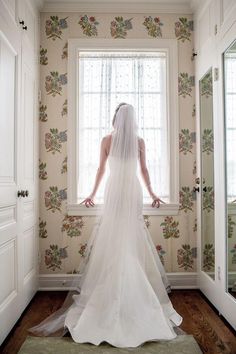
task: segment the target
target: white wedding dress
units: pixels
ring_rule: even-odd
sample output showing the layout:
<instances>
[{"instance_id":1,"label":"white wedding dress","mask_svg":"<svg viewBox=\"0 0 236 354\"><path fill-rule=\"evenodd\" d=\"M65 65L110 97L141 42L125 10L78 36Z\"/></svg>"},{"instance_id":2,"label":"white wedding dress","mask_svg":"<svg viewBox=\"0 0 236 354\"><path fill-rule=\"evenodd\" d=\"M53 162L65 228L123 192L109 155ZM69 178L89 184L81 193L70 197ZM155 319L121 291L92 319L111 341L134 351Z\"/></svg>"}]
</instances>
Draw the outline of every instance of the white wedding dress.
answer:
<instances>
[{"instance_id":1,"label":"white wedding dress","mask_svg":"<svg viewBox=\"0 0 236 354\"><path fill-rule=\"evenodd\" d=\"M78 293L73 295L73 303L57 319L57 323L63 324L64 328L69 331L74 341L80 343L91 343L98 345L105 341L116 347L137 347L147 341L166 340L174 339L178 334L173 328L180 325L183 319L174 309L168 295L170 284L166 276L165 271L145 223L142 213L143 201L141 184L137 176L137 155L130 154L130 150L138 148L135 140L132 147L132 136L126 137L129 144L122 138L115 147L115 141L117 137L114 133L111 152L108 158L110 173L105 188L103 212L91 235L87 243L86 253L80 265L77 283ZM46 336L50 329L46 322L44 326ZM126 150L125 154L116 153L121 148ZM56 321L51 321L51 330L55 326Z\"/></svg>"}]
</instances>

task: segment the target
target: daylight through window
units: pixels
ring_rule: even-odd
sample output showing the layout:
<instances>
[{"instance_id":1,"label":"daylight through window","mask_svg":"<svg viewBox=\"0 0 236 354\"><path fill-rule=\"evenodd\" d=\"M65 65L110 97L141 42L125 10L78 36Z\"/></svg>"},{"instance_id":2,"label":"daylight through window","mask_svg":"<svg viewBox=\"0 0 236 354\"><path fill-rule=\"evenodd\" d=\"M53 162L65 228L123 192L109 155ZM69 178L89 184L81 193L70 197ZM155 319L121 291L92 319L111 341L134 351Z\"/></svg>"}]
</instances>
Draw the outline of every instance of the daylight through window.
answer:
<instances>
[{"instance_id":1,"label":"daylight through window","mask_svg":"<svg viewBox=\"0 0 236 354\"><path fill-rule=\"evenodd\" d=\"M146 145L146 153L147 163L153 188L156 194L168 202L170 198L169 163L169 128L167 90L167 53L161 50L157 52L92 52L79 52L78 89L78 173L78 201L82 200L91 193L99 163L100 146L101 138L112 131L112 120L115 108L121 102L126 102L134 106L136 113L136 117L139 128L139 136L144 138ZM109 172L108 164L105 177L99 188L96 198L96 203L103 203L104 184ZM144 194L144 203L150 203L150 198L140 177Z\"/></svg>"}]
</instances>

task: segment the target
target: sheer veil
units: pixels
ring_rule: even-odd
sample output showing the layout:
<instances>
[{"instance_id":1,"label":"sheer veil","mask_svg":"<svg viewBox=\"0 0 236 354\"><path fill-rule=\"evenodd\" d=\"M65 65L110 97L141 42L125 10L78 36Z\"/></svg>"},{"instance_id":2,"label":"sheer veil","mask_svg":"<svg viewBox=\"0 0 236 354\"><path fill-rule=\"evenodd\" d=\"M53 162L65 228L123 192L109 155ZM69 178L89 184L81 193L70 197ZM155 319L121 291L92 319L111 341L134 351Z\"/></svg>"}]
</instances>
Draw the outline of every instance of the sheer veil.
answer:
<instances>
[{"instance_id":1,"label":"sheer veil","mask_svg":"<svg viewBox=\"0 0 236 354\"><path fill-rule=\"evenodd\" d=\"M135 171L137 163L138 153L137 126L135 118L134 106L123 103L118 106L117 111L113 119L114 130L112 136L109 155L110 161L110 175L108 178L104 194L104 202L102 211L102 215L97 215L97 223L95 223L93 230L87 242L87 247L74 276L70 289L61 307L37 325L28 329L29 332L39 336L64 336L69 330L64 326L65 318L69 309L80 292L89 267L89 259L99 228L104 227L109 234L114 234L114 230L122 232L120 226L122 223L116 221L121 219L121 210L127 221L133 213L137 211L132 207L133 202L127 194L121 192L125 190L133 190L133 195L135 192L134 183ZM108 180L113 177L115 180L116 190L111 190L111 185ZM108 255L111 250L107 248L106 254ZM128 198L122 198L125 194ZM104 251L103 253L103 259L105 259ZM110 265L103 264L105 267Z\"/></svg>"},{"instance_id":2,"label":"sheer veil","mask_svg":"<svg viewBox=\"0 0 236 354\"><path fill-rule=\"evenodd\" d=\"M114 130L111 134L111 144L108 159L110 173L106 182L104 194L104 202L101 215L98 215L97 221L89 238L84 256L81 260L73 281L63 304L59 309L37 325L27 330L31 333L41 336L64 336L68 330L66 323L66 317L74 306L74 316L73 320L81 315L88 302L92 303L93 307L100 306L99 311L103 311L108 317L107 311L111 312L111 318L117 315L116 311L119 305L121 289L125 289L128 294L127 299L130 303L130 307L134 306L132 294L137 292L135 301L138 307L139 295L139 290L146 286L139 279L143 279L145 272L149 271L149 280L158 295L161 303L170 304L164 288L158 289L156 276L160 276L167 292L170 292L170 284L166 276L163 266L155 249L150 254L148 249L155 248L152 244L149 234L145 228L142 212L143 202L142 189L137 176L138 158L139 154L138 147L138 130L133 106L128 104L121 104L113 119ZM147 237L145 242L143 232L146 232ZM152 272L157 267L159 272ZM136 276L140 270L140 278Z\"/></svg>"}]
</instances>

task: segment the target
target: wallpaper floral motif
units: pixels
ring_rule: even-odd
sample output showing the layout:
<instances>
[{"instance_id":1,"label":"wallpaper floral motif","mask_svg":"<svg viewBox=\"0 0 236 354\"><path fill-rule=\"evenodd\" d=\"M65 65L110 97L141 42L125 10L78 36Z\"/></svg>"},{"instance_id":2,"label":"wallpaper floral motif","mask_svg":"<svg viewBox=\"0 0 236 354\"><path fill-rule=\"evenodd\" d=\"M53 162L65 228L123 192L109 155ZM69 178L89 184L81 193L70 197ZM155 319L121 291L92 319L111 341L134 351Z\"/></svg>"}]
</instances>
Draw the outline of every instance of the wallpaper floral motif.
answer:
<instances>
[{"instance_id":1,"label":"wallpaper floral motif","mask_svg":"<svg viewBox=\"0 0 236 354\"><path fill-rule=\"evenodd\" d=\"M98 27L99 23L94 16L87 17L89 16L85 15L83 17L82 15L79 21L80 22L78 22L83 30L83 34L84 34L91 37L93 36L97 36L98 32L97 29L97 25Z\"/></svg>"},{"instance_id":2,"label":"wallpaper floral motif","mask_svg":"<svg viewBox=\"0 0 236 354\"><path fill-rule=\"evenodd\" d=\"M213 244L206 244L204 245L203 256L203 269L206 271L210 271L214 269L215 259L215 252Z\"/></svg>"},{"instance_id":3,"label":"wallpaper floral motif","mask_svg":"<svg viewBox=\"0 0 236 354\"><path fill-rule=\"evenodd\" d=\"M163 237L166 239L171 237L173 238L177 238L181 235L180 234L178 227L179 223L178 221L174 221L172 216L166 216L164 220L165 221L161 223L160 226L163 226Z\"/></svg>"},{"instance_id":4,"label":"wallpaper floral motif","mask_svg":"<svg viewBox=\"0 0 236 354\"><path fill-rule=\"evenodd\" d=\"M124 19L122 16L118 16L114 18L114 19L111 23L110 29L111 33L111 36L114 38L126 38L128 31L132 29L132 18L128 19Z\"/></svg>"},{"instance_id":5,"label":"wallpaper floral motif","mask_svg":"<svg viewBox=\"0 0 236 354\"><path fill-rule=\"evenodd\" d=\"M181 72L179 75L179 95L183 97L184 99L188 94L188 96L192 96L192 89L194 85L194 76L189 76L189 74L185 72Z\"/></svg>"},{"instance_id":6,"label":"wallpaper floral motif","mask_svg":"<svg viewBox=\"0 0 236 354\"><path fill-rule=\"evenodd\" d=\"M162 31L161 26L163 26L163 24L160 20L160 17L154 17L154 18L151 16L147 16L142 24L146 27L148 35L152 37L162 37Z\"/></svg>"},{"instance_id":7,"label":"wallpaper floral motif","mask_svg":"<svg viewBox=\"0 0 236 354\"><path fill-rule=\"evenodd\" d=\"M67 74L60 74L56 71L52 71L51 70L50 75L47 75L45 81L45 87L47 94L51 95L54 97L57 95L61 95L62 87L63 85L67 84Z\"/></svg>"},{"instance_id":8,"label":"wallpaper floral motif","mask_svg":"<svg viewBox=\"0 0 236 354\"><path fill-rule=\"evenodd\" d=\"M202 137L202 152L206 152L208 155L213 152L214 146L213 136L213 132L212 129L204 129Z\"/></svg>"},{"instance_id":9,"label":"wallpaper floral motif","mask_svg":"<svg viewBox=\"0 0 236 354\"><path fill-rule=\"evenodd\" d=\"M71 274L75 273L81 259L87 251L87 242L96 221L94 217L80 217L68 216L66 211L67 197L67 78L68 38L109 38L125 40L127 38L155 38L158 42L159 38L177 39L179 64L178 75L179 116L179 149L180 181L179 188L180 206L178 215L168 216L153 216L145 215L144 220L150 232L158 254L167 272L196 272L196 196L193 190L196 177L195 129L194 74L194 63L192 59L193 41L193 23L191 15L147 13L142 14L120 13L103 14L79 13L41 13L41 39L39 57L41 72L41 99L39 112L40 134L40 152L39 167L40 189L40 209L39 232L41 256L40 273L47 274L64 273Z\"/></svg>"},{"instance_id":10,"label":"wallpaper floral motif","mask_svg":"<svg viewBox=\"0 0 236 354\"><path fill-rule=\"evenodd\" d=\"M183 244L181 248L177 250L177 256L179 267L185 269L183 270L193 269L194 265L194 260L197 256L197 249L196 247L192 247L188 244Z\"/></svg>"},{"instance_id":11,"label":"wallpaper floral motif","mask_svg":"<svg viewBox=\"0 0 236 354\"><path fill-rule=\"evenodd\" d=\"M195 132L192 132L190 133L189 129L182 129L180 134L179 135L179 151L184 153L185 155L189 152L192 153L193 151L193 144L194 144L196 140L196 136Z\"/></svg>"},{"instance_id":12,"label":"wallpaper floral motif","mask_svg":"<svg viewBox=\"0 0 236 354\"><path fill-rule=\"evenodd\" d=\"M60 18L60 20L58 16L50 16L49 20L48 18L45 25L45 31L48 39L50 38L55 41L57 38L61 39L62 31L64 29L68 27L67 22L67 18L69 17L64 18Z\"/></svg>"},{"instance_id":13,"label":"wallpaper floral motif","mask_svg":"<svg viewBox=\"0 0 236 354\"><path fill-rule=\"evenodd\" d=\"M185 40L190 40L191 36L191 31L193 31L193 21L191 20L189 20L185 17L180 17L178 21L175 22L175 34L178 40L180 40L183 42L185 42Z\"/></svg>"},{"instance_id":14,"label":"wallpaper floral motif","mask_svg":"<svg viewBox=\"0 0 236 354\"><path fill-rule=\"evenodd\" d=\"M200 92L201 96L205 96L207 98L213 94L212 79L212 75L210 71L209 73L205 74L204 78L201 81Z\"/></svg>"}]
</instances>

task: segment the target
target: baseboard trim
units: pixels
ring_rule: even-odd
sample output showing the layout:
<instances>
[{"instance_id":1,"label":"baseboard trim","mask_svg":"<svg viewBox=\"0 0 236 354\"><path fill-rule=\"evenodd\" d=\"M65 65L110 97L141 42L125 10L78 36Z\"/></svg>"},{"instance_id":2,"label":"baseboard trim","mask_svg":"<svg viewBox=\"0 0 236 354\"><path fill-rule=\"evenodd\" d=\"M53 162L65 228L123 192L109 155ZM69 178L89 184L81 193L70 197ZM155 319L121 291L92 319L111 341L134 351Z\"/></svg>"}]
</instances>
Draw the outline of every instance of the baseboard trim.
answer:
<instances>
[{"instance_id":1,"label":"baseboard trim","mask_svg":"<svg viewBox=\"0 0 236 354\"><path fill-rule=\"evenodd\" d=\"M70 274L39 274L39 291L49 291L47 290L56 291L66 291L72 289L71 285L76 275ZM197 272L180 272L178 273L166 273L171 285L171 289L197 289L199 288L197 280Z\"/></svg>"}]
</instances>

